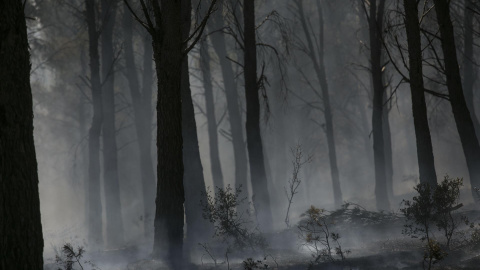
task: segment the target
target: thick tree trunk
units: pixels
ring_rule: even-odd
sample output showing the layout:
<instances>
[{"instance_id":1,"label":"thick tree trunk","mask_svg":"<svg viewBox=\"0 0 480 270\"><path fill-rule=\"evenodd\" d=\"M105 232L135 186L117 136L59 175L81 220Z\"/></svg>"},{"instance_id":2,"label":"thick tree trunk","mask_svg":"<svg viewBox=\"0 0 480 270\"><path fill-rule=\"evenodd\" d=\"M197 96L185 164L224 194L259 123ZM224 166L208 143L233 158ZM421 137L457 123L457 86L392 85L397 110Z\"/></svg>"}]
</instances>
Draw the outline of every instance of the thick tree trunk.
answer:
<instances>
[{"instance_id":1,"label":"thick tree trunk","mask_svg":"<svg viewBox=\"0 0 480 270\"><path fill-rule=\"evenodd\" d=\"M140 157L139 161L142 183L144 211L144 231L146 236L152 231L150 225L150 219L153 215L154 207L154 191L155 183L152 159L150 145L151 147L151 95L152 57L151 44L148 39L144 41L146 43L144 55L144 79L143 84L145 85L142 92L140 92L140 84L138 78L134 55L133 44L133 18L125 4L123 27L124 31L124 47L126 67L126 76L128 81L133 105L135 120L135 125L139 149Z\"/></svg>"},{"instance_id":2,"label":"thick tree trunk","mask_svg":"<svg viewBox=\"0 0 480 270\"><path fill-rule=\"evenodd\" d=\"M479 120L475 112L474 99L474 84L476 79L474 70L473 35L473 16L474 18L473 10L474 6L473 4L473 0L465 0L464 17L464 32L465 30L464 45L463 70L464 74L463 83L463 87L466 103L472 119L477 137L480 141L480 125Z\"/></svg>"},{"instance_id":3,"label":"thick tree trunk","mask_svg":"<svg viewBox=\"0 0 480 270\"><path fill-rule=\"evenodd\" d=\"M120 189L119 184L117 151L115 121L114 88L114 63L113 30L115 22L116 8L116 0L101 0L102 11L101 16L103 24L101 33L102 63L102 68L103 86L102 90L103 112L103 149L104 183L106 219L106 241L109 246L118 246L123 242L124 232L121 212Z\"/></svg>"},{"instance_id":4,"label":"thick tree trunk","mask_svg":"<svg viewBox=\"0 0 480 270\"><path fill-rule=\"evenodd\" d=\"M383 12L385 0L380 0L377 14L377 7L376 0L371 0L370 4L369 31L371 68L373 88L373 108L372 119L373 141L374 156L375 176L375 193L377 208L379 210L390 210L390 205L388 197L387 184L387 175L385 155L385 147L383 121L383 112L384 94L385 90L383 80L381 57L382 53L381 51L382 45L381 36L383 25Z\"/></svg>"},{"instance_id":5,"label":"thick tree trunk","mask_svg":"<svg viewBox=\"0 0 480 270\"><path fill-rule=\"evenodd\" d=\"M92 124L89 130L89 137L88 142L89 146L88 171L89 175L88 192L88 225L89 243L98 247L103 246L102 226L102 209L100 189L100 137L103 119L103 115L100 74L100 62L98 48L98 35L96 23L95 6L95 0L86 0L86 12L89 40L90 76L90 83L92 96L93 110Z\"/></svg>"},{"instance_id":6,"label":"thick tree trunk","mask_svg":"<svg viewBox=\"0 0 480 270\"><path fill-rule=\"evenodd\" d=\"M247 154L243 130L243 126L240 111L237 88L235 82L235 78L231 62L227 59L227 55L225 37L223 33L216 33L211 36L212 44L219 59L222 72L224 86L227 104L227 109L229 118L234 156L235 168L235 186L237 187L241 185L244 194L248 194L247 185L247 172L248 168L247 163ZM221 12L217 12L211 16L213 16L214 31L224 27L223 16Z\"/></svg>"},{"instance_id":7,"label":"thick tree trunk","mask_svg":"<svg viewBox=\"0 0 480 270\"><path fill-rule=\"evenodd\" d=\"M339 208L342 204L343 198L341 190L336 154L335 141L333 127L333 117L330 102L329 92L324 63L323 38L324 40L324 24L322 7L319 1L316 2L319 19L319 26L320 30L319 43L320 48L318 51L318 60L315 52L313 43L304 13L303 8L303 0L299 0L297 4L299 11L300 19L305 36L306 36L308 49L308 55L312 61L317 78L320 81L321 95L323 102L325 129L329 154L329 158L332 183L334 198L334 204L335 208Z\"/></svg>"},{"instance_id":8,"label":"thick tree trunk","mask_svg":"<svg viewBox=\"0 0 480 270\"><path fill-rule=\"evenodd\" d=\"M22 1L1 1L0 6L0 145L0 264L0 269L43 270L43 241L41 219L36 156L33 135L33 123L32 96L30 84L30 57L28 46L27 32Z\"/></svg>"},{"instance_id":9,"label":"thick tree trunk","mask_svg":"<svg viewBox=\"0 0 480 270\"><path fill-rule=\"evenodd\" d=\"M417 3L414 1L404 0L405 18L408 48L409 61L410 65L409 70L412 105L415 132L416 138L417 154L420 178L420 183L427 183L433 186L437 183L434 161L433 149L430 135L424 91L421 42Z\"/></svg>"},{"instance_id":10,"label":"thick tree trunk","mask_svg":"<svg viewBox=\"0 0 480 270\"><path fill-rule=\"evenodd\" d=\"M157 257L161 254L162 243L168 242L168 258L172 269L182 269L183 251L184 203L185 199L183 179L184 170L183 163L182 113L181 80L182 55L183 51L182 41L182 22L181 1L161 0L161 16L160 12L160 3L153 1L152 3L155 16L155 24L162 27L152 32L154 57L158 82L157 125L157 150L158 150L156 211L154 224L155 230L153 254Z\"/></svg>"},{"instance_id":11,"label":"thick tree trunk","mask_svg":"<svg viewBox=\"0 0 480 270\"><path fill-rule=\"evenodd\" d=\"M188 62L188 55L185 55L182 60L181 75L182 120L183 150L184 175L185 199L185 209L187 229L187 239L190 250L199 243L205 242L211 235L210 224L202 215L201 201L206 202L206 190L203 172L203 168L200 156L196 122L194 108L190 88ZM190 34L191 18L191 0L182 0L182 30L183 40L187 40Z\"/></svg>"},{"instance_id":12,"label":"thick tree trunk","mask_svg":"<svg viewBox=\"0 0 480 270\"><path fill-rule=\"evenodd\" d=\"M201 42L200 55L201 67L203 78L204 91L206 108L206 113L208 129L209 141L209 148L211 168L212 177L213 183L215 188L224 188L219 152L218 144L218 140L217 123L215 113L215 103L214 99L212 81L212 77L210 69L210 55L208 46L207 41Z\"/></svg>"},{"instance_id":13,"label":"thick tree trunk","mask_svg":"<svg viewBox=\"0 0 480 270\"><path fill-rule=\"evenodd\" d=\"M255 37L255 15L254 0L244 0L244 70L245 84L246 106L246 120L247 142L252 187L253 195L255 199L255 207L260 226L264 230L271 230L272 226L272 216L266 175L265 166L260 128L260 108L257 77L256 40Z\"/></svg>"},{"instance_id":14,"label":"thick tree trunk","mask_svg":"<svg viewBox=\"0 0 480 270\"><path fill-rule=\"evenodd\" d=\"M462 87L462 83L456 53L454 33L452 22L450 16L449 5L450 1L442 0L434 0L437 19L441 36L442 51L443 51L447 86L449 94L452 110L468 167L470 178L470 182L472 187L480 187L480 146L475 131L474 126L470 112L469 112ZM478 198L475 193L474 189L472 188L473 198Z\"/></svg>"}]
</instances>

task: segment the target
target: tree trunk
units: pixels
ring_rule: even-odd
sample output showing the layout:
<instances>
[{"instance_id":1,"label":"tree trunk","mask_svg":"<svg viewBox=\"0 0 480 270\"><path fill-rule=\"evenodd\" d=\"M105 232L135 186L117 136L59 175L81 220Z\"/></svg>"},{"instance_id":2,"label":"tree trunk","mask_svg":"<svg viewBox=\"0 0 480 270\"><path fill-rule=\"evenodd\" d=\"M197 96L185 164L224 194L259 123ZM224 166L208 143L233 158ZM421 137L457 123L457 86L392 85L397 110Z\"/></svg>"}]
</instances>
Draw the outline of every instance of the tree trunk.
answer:
<instances>
[{"instance_id":1,"label":"tree trunk","mask_svg":"<svg viewBox=\"0 0 480 270\"><path fill-rule=\"evenodd\" d=\"M257 77L256 43L255 34L255 15L254 0L244 0L244 71L245 83L246 105L246 120L247 142L251 180L256 212L258 217L261 228L267 231L271 230L272 226L272 216L270 204L270 198L268 190L260 128L260 108Z\"/></svg>"},{"instance_id":2,"label":"tree trunk","mask_svg":"<svg viewBox=\"0 0 480 270\"><path fill-rule=\"evenodd\" d=\"M182 119L183 149L184 177L183 178L185 190L185 209L187 229L187 235L188 247L192 250L199 242L202 243L211 237L210 224L202 215L201 201L206 202L206 190L203 172L203 168L200 156L198 139L194 108L190 88L188 62L188 54L182 59L181 76ZM191 18L191 0L182 0L182 30L183 40L187 40L190 34Z\"/></svg>"},{"instance_id":3,"label":"tree trunk","mask_svg":"<svg viewBox=\"0 0 480 270\"><path fill-rule=\"evenodd\" d=\"M227 59L227 55L225 37L223 33L216 33L211 35L212 44L219 59L222 72L224 86L227 104L227 108L231 130L231 135L233 148L235 167L235 186L237 187L241 185L244 193L248 195L247 184L247 172L248 168L247 163L247 154L244 136L237 89L235 82L235 78L231 62ZM217 11L213 16L213 23L215 30L222 29L224 26L223 17L222 13Z\"/></svg>"},{"instance_id":4,"label":"tree trunk","mask_svg":"<svg viewBox=\"0 0 480 270\"><path fill-rule=\"evenodd\" d=\"M375 176L375 193L377 210L390 210L390 205L388 197L387 184L387 176L385 154L384 129L383 126L383 114L384 93L385 91L383 79L381 57L382 53L381 51L382 45L381 36L383 25L383 15L385 0L381 0L377 10L376 0L370 0L369 32L371 69L373 88L373 108L372 119L373 141L374 156Z\"/></svg>"},{"instance_id":5,"label":"tree trunk","mask_svg":"<svg viewBox=\"0 0 480 270\"><path fill-rule=\"evenodd\" d=\"M321 95L323 102L324 111L325 129L329 154L329 158L332 183L334 198L334 204L335 208L339 208L342 204L343 198L341 190L336 156L335 141L333 127L333 119L330 101L328 85L326 78L326 73L324 63L324 50L323 52L324 44L324 24L322 7L319 1L316 2L319 19L319 28L320 30L318 46L320 47L318 51L318 60L314 50L314 46L303 10L303 0L297 1L299 10L300 19L305 36L306 36L308 49L308 55L312 62L313 63L317 78L319 80L321 89Z\"/></svg>"},{"instance_id":6,"label":"tree trunk","mask_svg":"<svg viewBox=\"0 0 480 270\"><path fill-rule=\"evenodd\" d=\"M480 125L479 120L475 112L474 99L474 84L476 79L474 70L473 35L473 16L474 18L473 9L474 7L473 0L465 0L464 17L464 32L465 30L464 47L463 71L464 73L463 84L464 92L466 103L472 119L477 137L479 140L480 129Z\"/></svg>"},{"instance_id":7,"label":"tree trunk","mask_svg":"<svg viewBox=\"0 0 480 270\"><path fill-rule=\"evenodd\" d=\"M390 125L389 116L389 108L385 107L387 100L387 93L388 92L384 91L384 103L382 123L384 142L386 174L386 184L387 192L389 200L391 200L394 198L393 185L393 160L392 145Z\"/></svg>"},{"instance_id":8,"label":"tree trunk","mask_svg":"<svg viewBox=\"0 0 480 270\"><path fill-rule=\"evenodd\" d=\"M215 113L215 104L213 92L212 81L212 77L210 69L210 53L209 53L207 41L201 42L200 55L201 67L203 78L204 89L206 109L207 122L208 126L209 146L211 169L213 183L215 188L224 188L223 179L219 154L218 141L217 123Z\"/></svg>"},{"instance_id":9,"label":"tree trunk","mask_svg":"<svg viewBox=\"0 0 480 270\"><path fill-rule=\"evenodd\" d=\"M420 183L427 183L432 186L436 185L437 181L434 163L434 157L428 121L424 90L422 59L422 53L419 21L418 14L418 7L416 1L404 0L405 18L408 48L409 61L410 65L409 70L412 106L416 139L417 154L420 178Z\"/></svg>"},{"instance_id":10,"label":"tree trunk","mask_svg":"<svg viewBox=\"0 0 480 270\"><path fill-rule=\"evenodd\" d=\"M442 0L434 0L437 19L441 36L442 51L443 51L447 86L453 113L459 135L464 152L470 177L471 186L476 187L480 187L480 146L475 131L473 121L465 100L456 52L453 25L450 17L449 8L450 1ZM475 193L475 190L472 188L472 193L474 198L478 198Z\"/></svg>"},{"instance_id":11,"label":"tree trunk","mask_svg":"<svg viewBox=\"0 0 480 270\"><path fill-rule=\"evenodd\" d=\"M135 125L139 149L140 157L139 161L142 183L144 211L144 227L145 237L152 231L149 222L154 210L154 191L155 183L152 159L151 154L151 132L150 128L151 124L151 82L152 70L151 66L152 62L151 44L148 39L143 42L146 44L144 54L144 82L143 80L144 87L142 92L140 92L140 84L138 78L134 55L133 44L133 18L125 4L123 27L124 31L124 47L126 67L126 76L129 83L129 87L133 105L135 120Z\"/></svg>"},{"instance_id":12,"label":"tree trunk","mask_svg":"<svg viewBox=\"0 0 480 270\"><path fill-rule=\"evenodd\" d=\"M100 74L100 62L98 48L98 36L95 11L95 0L86 0L86 12L89 40L90 76L90 83L92 96L93 110L92 124L89 130L89 135L88 142L89 146L88 171L89 175L88 192L89 211L88 218L88 225L89 243L98 247L103 246L102 226L102 209L100 189L100 137L103 120L103 116Z\"/></svg>"},{"instance_id":13,"label":"tree trunk","mask_svg":"<svg viewBox=\"0 0 480 270\"><path fill-rule=\"evenodd\" d=\"M30 74L31 66L24 11L21 1L1 1L0 6L0 112L0 234L0 269L43 270L43 242L38 184L37 165L33 134L33 111L32 96L30 84Z\"/></svg>"},{"instance_id":14,"label":"tree trunk","mask_svg":"<svg viewBox=\"0 0 480 270\"><path fill-rule=\"evenodd\" d=\"M101 0L102 13L101 16L103 22L101 31L102 65L103 89L102 87L103 109L103 149L104 183L106 219L106 241L109 246L117 246L123 243L124 232L121 211L120 193L118 171L117 148L116 140L115 117L114 92L114 63L113 30L115 22L116 8L116 0Z\"/></svg>"},{"instance_id":15,"label":"tree trunk","mask_svg":"<svg viewBox=\"0 0 480 270\"><path fill-rule=\"evenodd\" d=\"M153 254L156 258L160 255L163 241L168 243L168 259L172 269L182 269L181 264L183 260L183 246L184 204L185 198L183 180L184 169L183 164L182 111L181 82L182 52L182 22L181 1L162 0L161 4L152 0L156 26L160 26L152 31L154 57L158 82L157 125L157 155L158 153L156 211L154 224L155 230Z\"/></svg>"}]
</instances>

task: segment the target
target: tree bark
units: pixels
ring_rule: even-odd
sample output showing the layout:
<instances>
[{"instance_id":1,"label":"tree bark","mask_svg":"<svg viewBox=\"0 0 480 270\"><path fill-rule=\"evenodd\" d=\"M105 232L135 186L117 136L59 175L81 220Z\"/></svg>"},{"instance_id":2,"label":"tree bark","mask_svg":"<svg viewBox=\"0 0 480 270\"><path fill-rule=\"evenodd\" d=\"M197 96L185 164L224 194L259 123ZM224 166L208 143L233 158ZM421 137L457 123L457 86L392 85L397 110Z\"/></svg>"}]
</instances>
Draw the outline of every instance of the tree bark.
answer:
<instances>
[{"instance_id":1,"label":"tree bark","mask_svg":"<svg viewBox=\"0 0 480 270\"><path fill-rule=\"evenodd\" d=\"M222 72L224 86L227 104L227 109L229 118L235 166L235 186L237 187L241 185L244 193L248 195L247 184L247 172L248 168L247 163L247 153L243 131L243 127L240 110L237 88L235 82L235 78L231 62L227 59L227 55L225 37L223 33L216 33L211 35L212 44L219 59ZM222 29L224 26L224 21L222 13L217 11L213 16L213 20L212 20L215 30Z\"/></svg>"},{"instance_id":2,"label":"tree bark","mask_svg":"<svg viewBox=\"0 0 480 270\"><path fill-rule=\"evenodd\" d=\"M473 17L474 19L473 9L474 7L473 0L465 0L464 17L464 29L465 33L464 44L463 70L464 74L463 83L464 92L466 103L472 119L477 137L479 140L480 128L480 123L475 111L474 100L474 84L476 79L474 69L473 36Z\"/></svg>"},{"instance_id":3,"label":"tree bark","mask_svg":"<svg viewBox=\"0 0 480 270\"><path fill-rule=\"evenodd\" d=\"M160 3L152 0L155 22L158 28L150 29L152 35L154 58L158 80L157 84L158 90L157 117L157 153L158 157L156 211L154 223L155 231L153 253L155 257L160 256L163 242L168 242L168 259L172 269L182 269L181 264L183 260L183 246L184 204L185 198L183 180L184 169L183 160L182 116L181 73L183 48L182 43L182 18L181 1L162 0L160 13Z\"/></svg>"},{"instance_id":4,"label":"tree bark","mask_svg":"<svg viewBox=\"0 0 480 270\"><path fill-rule=\"evenodd\" d=\"M375 193L377 208L379 210L390 210L390 203L388 198L387 183L387 176L385 154L385 147L383 121L384 116L383 107L385 91L383 79L381 58L382 54L381 50L382 46L381 36L383 25L383 16L385 0L380 0L377 13L377 5L376 0L370 0L369 30L371 67L373 90L373 106L372 119L373 141L374 156L375 176Z\"/></svg>"},{"instance_id":5,"label":"tree bark","mask_svg":"<svg viewBox=\"0 0 480 270\"><path fill-rule=\"evenodd\" d=\"M134 119L137 137L140 156L139 162L140 168L143 197L144 211L144 232L147 237L151 231L150 221L154 211L154 193L155 183L152 158L151 153L151 120L152 76L152 49L150 39L144 39L144 53L143 88L140 92L140 84L138 78L133 47L133 19L127 7L125 5L123 26L124 32L124 47L126 67L126 76L129 83L129 87L133 105L135 120Z\"/></svg>"},{"instance_id":6,"label":"tree bark","mask_svg":"<svg viewBox=\"0 0 480 270\"><path fill-rule=\"evenodd\" d=\"M393 185L393 157L392 146L391 133L389 117L389 113L390 109L388 108L387 101L388 97L387 95L387 91L384 91L383 99L384 109L383 107L382 125L384 140L385 159L386 173L386 184L387 192L389 200L391 200L394 198Z\"/></svg>"},{"instance_id":7,"label":"tree bark","mask_svg":"<svg viewBox=\"0 0 480 270\"><path fill-rule=\"evenodd\" d=\"M480 187L480 146L475 131L471 115L468 109L464 94L462 87L462 83L457 59L453 26L450 16L449 5L450 1L442 0L434 0L436 13L441 37L442 50L443 52L447 86L452 110L468 167L470 178L471 187ZM472 188L473 197L477 199L474 188Z\"/></svg>"},{"instance_id":8,"label":"tree bark","mask_svg":"<svg viewBox=\"0 0 480 270\"><path fill-rule=\"evenodd\" d=\"M218 141L217 123L215 113L215 103L214 99L212 81L212 77L210 69L210 55L208 46L207 41L201 42L200 55L201 67L203 78L204 91L206 108L206 113L208 129L209 141L209 146L211 169L213 183L215 189L217 188L224 189L223 178L219 154Z\"/></svg>"},{"instance_id":9,"label":"tree bark","mask_svg":"<svg viewBox=\"0 0 480 270\"><path fill-rule=\"evenodd\" d=\"M89 135L88 142L89 146L88 171L89 175L88 192L89 211L88 218L88 231L90 244L95 245L99 247L103 246L102 226L102 207L100 189L100 136L103 122L101 85L100 76L100 61L98 47L98 36L95 9L95 0L86 0L86 16L88 29L89 43L90 73L90 84L92 96L93 110L92 124L89 130Z\"/></svg>"},{"instance_id":10,"label":"tree bark","mask_svg":"<svg viewBox=\"0 0 480 270\"><path fill-rule=\"evenodd\" d=\"M124 232L121 211L120 189L119 184L117 151L115 121L114 86L114 64L115 66L113 39L113 31L115 22L116 8L116 0L101 0L101 6L102 10L101 14L102 22L101 41L102 55L101 53L103 85L102 89L103 107L103 165L104 169L103 173L104 179L105 204L106 218L106 241L109 246L117 246L123 243Z\"/></svg>"},{"instance_id":11,"label":"tree bark","mask_svg":"<svg viewBox=\"0 0 480 270\"><path fill-rule=\"evenodd\" d=\"M244 20L244 71L245 83L246 105L246 120L247 142L251 180L256 212L258 217L261 228L268 231L272 229L272 216L270 204L270 198L268 190L260 127L260 108L257 77L256 41L255 34L255 15L254 0L244 0L244 8L243 12Z\"/></svg>"},{"instance_id":12,"label":"tree bark","mask_svg":"<svg viewBox=\"0 0 480 270\"><path fill-rule=\"evenodd\" d=\"M314 50L314 46L303 10L303 0L299 0L297 4L299 10L302 27L306 37L308 49L308 55L312 62L313 63L317 78L320 82L321 96L323 103L325 125L325 129L329 154L329 158L333 192L334 196L334 205L337 209L342 205L343 199L339 177L336 154L335 141L333 126L333 117L330 102L329 92L324 61L324 24L322 7L319 1L316 2L319 19L319 27L320 31L319 38L318 60Z\"/></svg>"},{"instance_id":13,"label":"tree bark","mask_svg":"<svg viewBox=\"0 0 480 270\"><path fill-rule=\"evenodd\" d=\"M0 129L0 248L0 269L30 269L39 270L43 269L43 241L39 198L37 164L33 134L33 106L30 82L30 73L31 67L26 25L22 1L1 1L0 6Z\"/></svg>"},{"instance_id":14,"label":"tree bark","mask_svg":"<svg viewBox=\"0 0 480 270\"><path fill-rule=\"evenodd\" d=\"M424 90L421 41L419 20L418 15L418 7L416 1L404 0L405 18L409 60L410 65L409 70L411 95L412 101L412 107L416 140L418 164L419 166L420 182L435 186L437 182L431 138L428 121Z\"/></svg>"}]
</instances>

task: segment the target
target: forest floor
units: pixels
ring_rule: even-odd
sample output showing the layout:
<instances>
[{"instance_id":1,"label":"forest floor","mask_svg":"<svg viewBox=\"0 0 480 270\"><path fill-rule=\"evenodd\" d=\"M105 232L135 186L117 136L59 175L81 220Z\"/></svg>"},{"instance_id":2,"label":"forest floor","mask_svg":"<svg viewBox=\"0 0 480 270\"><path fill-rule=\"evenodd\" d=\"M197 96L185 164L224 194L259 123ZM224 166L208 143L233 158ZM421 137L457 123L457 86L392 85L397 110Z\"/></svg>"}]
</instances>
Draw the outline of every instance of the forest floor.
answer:
<instances>
[{"instance_id":1,"label":"forest floor","mask_svg":"<svg viewBox=\"0 0 480 270\"><path fill-rule=\"evenodd\" d=\"M335 261L315 263L310 269L340 270L353 269L402 269L407 270L424 269L422 265L424 253L425 242L402 234L404 222L403 218L395 218L387 220L381 220L375 224L361 225L352 221L350 216L350 226L340 225L330 228L339 233L341 237L339 241L344 252L349 250L345 260L340 260L339 256L334 256ZM251 269L308 269L310 264L315 258L299 236L297 227L272 234L265 235L270 247L261 252L240 252L236 250L229 252L227 261L225 254L226 246L219 243L209 243L209 252L200 246L190 247L196 254L192 264L184 265L183 269L196 269L200 270L221 269L230 270L244 269L244 261L250 258L257 263L257 268ZM158 270L169 269L166 263L161 260L154 260L149 258L152 242L118 249L95 252L86 252L82 262L88 260L96 264L96 268L84 264L83 270ZM480 269L480 243L471 241L473 230L467 228L457 231L455 244L443 260L434 265L432 269ZM474 210L461 212L468 215L471 221L480 224L480 211ZM355 214L359 220L366 220L365 215L373 212L366 213L352 211L349 215ZM44 269L49 270L65 269L53 263L49 263ZM439 236L441 232L434 232Z\"/></svg>"}]
</instances>

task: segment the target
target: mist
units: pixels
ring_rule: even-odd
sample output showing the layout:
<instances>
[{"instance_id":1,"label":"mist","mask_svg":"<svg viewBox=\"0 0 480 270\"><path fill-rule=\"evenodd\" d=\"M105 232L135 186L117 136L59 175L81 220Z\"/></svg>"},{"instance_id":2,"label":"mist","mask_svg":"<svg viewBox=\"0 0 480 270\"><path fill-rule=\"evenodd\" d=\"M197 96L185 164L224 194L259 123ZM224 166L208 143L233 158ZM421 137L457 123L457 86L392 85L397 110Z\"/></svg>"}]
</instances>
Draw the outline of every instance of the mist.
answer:
<instances>
[{"instance_id":1,"label":"mist","mask_svg":"<svg viewBox=\"0 0 480 270\"><path fill-rule=\"evenodd\" d=\"M476 269L479 261L480 233L480 105L479 76L480 4L471 0L448 1L352 0L205 0L123 0L27 0L14 8L25 16L27 45L22 56L30 58L30 65L14 67L8 55L17 55L20 45L0 47L0 91L7 93L18 91L9 80L10 69L29 71L31 92L20 104L32 103L33 121L28 107L19 128L33 127L34 152L24 150L11 142L23 139L6 124L16 113L11 96L0 95L0 124L8 128L0 132L1 171L0 216L21 218L0 219L0 236L20 235L27 231L43 236L28 243L36 249L21 249L24 239L8 238L0 248L0 269L396 269ZM25 29L0 18L0 25L20 35ZM21 220L36 222L39 210L42 226L28 227ZM14 184L25 172L33 175L16 182L27 190L22 194ZM39 206L33 202L19 202L39 195ZM36 160L36 167L27 161L27 156Z\"/></svg>"}]
</instances>

